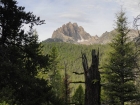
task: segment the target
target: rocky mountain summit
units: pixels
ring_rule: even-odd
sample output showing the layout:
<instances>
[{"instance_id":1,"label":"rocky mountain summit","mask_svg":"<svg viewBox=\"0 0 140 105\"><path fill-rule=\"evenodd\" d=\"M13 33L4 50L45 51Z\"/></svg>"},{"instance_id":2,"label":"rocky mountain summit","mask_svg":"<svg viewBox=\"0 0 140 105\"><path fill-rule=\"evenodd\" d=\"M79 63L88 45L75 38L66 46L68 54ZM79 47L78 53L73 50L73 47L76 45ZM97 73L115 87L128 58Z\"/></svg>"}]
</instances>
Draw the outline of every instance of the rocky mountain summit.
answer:
<instances>
[{"instance_id":1,"label":"rocky mountain summit","mask_svg":"<svg viewBox=\"0 0 140 105\"><path fill-rule=\"evenodd\" d=\"M53 39L58 38L56 39L61 39L65 42L71 41L74 42L81 42L85 40L89 40L91 37L89 33L85 32L83 27L77 25L77 23L73 23L73 25L70 21L69 23L65 24L64 25L53 32L52 37Z\"/></svg>"},{"instance_id":2,"label":"rocky mountain summit","mask_svg":"<svg viewBox=\"0 0 140 105\"><path fill-rule=\"evenodd\" d=\"M107 31L100 36L98 42L99 44L103 44L110 43L115 36L116 34L117 36L117 32L115 30L111 30L113 31L107 32ZM137 37L139 36L137 31L133 29L130 29L130 30L127 35L128 35L128 36L131 42L133 39L135 42L135 38L139 38Z\"/></svg>"},{"instance_id":3,"label":"rocky mountain summit","mask_svg":"<svg viewBox=\"0 0 140 105\"><path fill-rule=\"evenodd\" d=\"M61 27L54 31L52 35L52 38L50 38L44 41L47 42L66 42L70 43L83 44L89 45L92 44L103 44L110 43L112 39L113 39L116 34L116 31L114 30L110 31L112 32L107 32L107 31L104 33L99 37L96 35L97 36L92 36L88 33L86 32L82 26L78 26L78 24L77 23L73 23L69 22L70 23L65 24ZM129 38L130 36L130 40L133 40L138 38L138 34L136 30L131 29L129 33L128 34Z\"/></svg>"}]
</instances>

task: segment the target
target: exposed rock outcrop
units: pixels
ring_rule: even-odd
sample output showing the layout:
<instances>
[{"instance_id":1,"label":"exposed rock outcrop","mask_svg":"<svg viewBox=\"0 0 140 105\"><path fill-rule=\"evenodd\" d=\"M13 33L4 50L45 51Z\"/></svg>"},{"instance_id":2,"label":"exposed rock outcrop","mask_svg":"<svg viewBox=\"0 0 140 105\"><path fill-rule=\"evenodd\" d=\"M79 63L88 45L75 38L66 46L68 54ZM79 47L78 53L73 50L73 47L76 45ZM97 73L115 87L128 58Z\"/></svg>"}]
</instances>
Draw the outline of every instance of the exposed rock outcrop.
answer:
<instances>
[{"instance_id":1,"label":"exposed rock outcrop","mask_svg":"<svg viewBox=\"0 0 140 105\"><path fill-rule=\"evenodd\" d=\"M73 23L73 25L70 21L69 23L65 24L64 25L53 32L52 38L56 38L61 39L65 42L69 41L72 40L70 41L81 42L87 40L89 40L91 37L89 33L85 32L83 27L77 25L77 23Z\"/></svg>"},{"instance_id":2,"label":"exposed rock outcrop","mask_svg":"<svg viewBox=\"0 0 140 105\"><path fill-rule=\"evenodd\" d=\"M101 44L103 44L110 43L115 36L116 34L117 36L117 32L114 30L110 32L107 32L107 31L100 36L102 37L99 37L98 43ZM132 29L128 32L128 36L131 41L138 37L138 34L136 30Z\"/></svg>"},{"instance_id":3,"label":"exposed rock outcrop","mask_svg":"<svg viewBox=\"0 0 140 105\"><path fill-rule=\"evenodd\" d=\"M47 42L66 42L70 43L83 44L89 45L94 44L103 44L110 43L114 37L117 33L115 30L113 30L109 32L105 31L107 32L103 33L99 38L96 34L96 36L92 36L88 33L86 32L82 26L78 26L77 23L73 23L69 22L70 23L65 24L61 27L54 31L52 35L52 38L50 38L44 41ZM130 36L130 40L132 40L136 41L140 43L140 37L138 37L138 34L136 30L132 29L131 29L129 33L128 34L129 38Z\"/></svg>"}]
</instances>

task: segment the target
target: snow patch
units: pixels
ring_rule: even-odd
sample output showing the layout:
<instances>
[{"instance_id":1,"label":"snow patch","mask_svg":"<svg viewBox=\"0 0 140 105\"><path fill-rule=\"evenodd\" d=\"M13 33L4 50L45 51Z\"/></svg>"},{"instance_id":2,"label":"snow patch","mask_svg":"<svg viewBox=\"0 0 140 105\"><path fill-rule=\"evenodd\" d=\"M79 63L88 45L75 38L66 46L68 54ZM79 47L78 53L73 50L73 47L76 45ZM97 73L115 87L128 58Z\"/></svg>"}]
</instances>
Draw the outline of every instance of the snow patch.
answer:
<instances>
[{"instance_id":1,"label":"snow patch","mask_svg":"<svg viewBox=\"0 0 140 105\"><path fill-rule=\"evenodd\" d=\"M82 42L87 41L89 40L84 40L80 34L81 40L76 41L78 42Z\"/></svg>"}]
</instances>

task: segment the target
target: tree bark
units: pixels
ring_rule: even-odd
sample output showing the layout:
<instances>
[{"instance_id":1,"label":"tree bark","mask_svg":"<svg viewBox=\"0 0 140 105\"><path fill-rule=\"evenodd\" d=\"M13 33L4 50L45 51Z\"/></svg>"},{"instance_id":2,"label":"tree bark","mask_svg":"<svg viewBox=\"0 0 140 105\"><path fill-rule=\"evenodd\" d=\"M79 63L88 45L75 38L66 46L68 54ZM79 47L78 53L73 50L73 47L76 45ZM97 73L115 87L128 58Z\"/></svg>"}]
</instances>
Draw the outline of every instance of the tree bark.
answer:
<instances>
[{"instance_id":1,"label":"tree bark","mask_svg":"<svg viewBox=\"0 0 140 105\"><path fill-rule=\"evenodd\" d=\"M101 89L100 80L100 74L98 70L99 60L99 50L97 55L95 51L96 50L92 50L92 62L90 67L88 67L87 58L86 59L86 54L82 54L82 62L84 70L85 80L85 105L100 105L100 93Z\"/></svg>"}]
</instances>

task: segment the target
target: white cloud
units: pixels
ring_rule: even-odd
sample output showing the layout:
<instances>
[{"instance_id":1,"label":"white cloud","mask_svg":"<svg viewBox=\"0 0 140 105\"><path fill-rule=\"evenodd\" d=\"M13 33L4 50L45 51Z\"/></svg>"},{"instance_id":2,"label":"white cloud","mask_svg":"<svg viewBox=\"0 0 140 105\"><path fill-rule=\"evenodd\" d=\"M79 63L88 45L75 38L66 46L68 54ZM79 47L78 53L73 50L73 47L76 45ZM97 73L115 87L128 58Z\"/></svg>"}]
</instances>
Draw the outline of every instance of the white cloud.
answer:
<instances>
[{"instance_id":1,"label":"white cloud","mask_svg":"<svg viewBox=\"0 0 140 105\"><path fill-rule=\"evenodd\" d=\"M100 35L104 32L107 31L111 31L113 28L114 21L112 20L115 20L115 13L119 11L122 4L126 10L128 17L132 23L134 17L135 17L139 14L140 14L139 10L140 10L139 0L72 0L74 1L70 0L16 0L20 3L18 4L24 6L26 11L31 11L36 15L41 17L41 19L45 19L45 25L37 26L36 28L38 32L40 41L41 40L44 40L52 36L53 31L65 24L69 22L76 22L86 30L84 31L86 31L92 35Z\"/></svg>"},{"instance_id":2,"label":"white cloud","mask_svg":"<svg viewBox=\"0 0 140 105\"><path fill-rule=\"evenodd\" d=\"M117 2L121 5L122 5L124 9L126 9L127 12L131 12L132 16L136 17L139 13L140 15L140 4L139 6L140 1L138 0L116 0L116 2Z\"/></svg>"}]
</instances>

